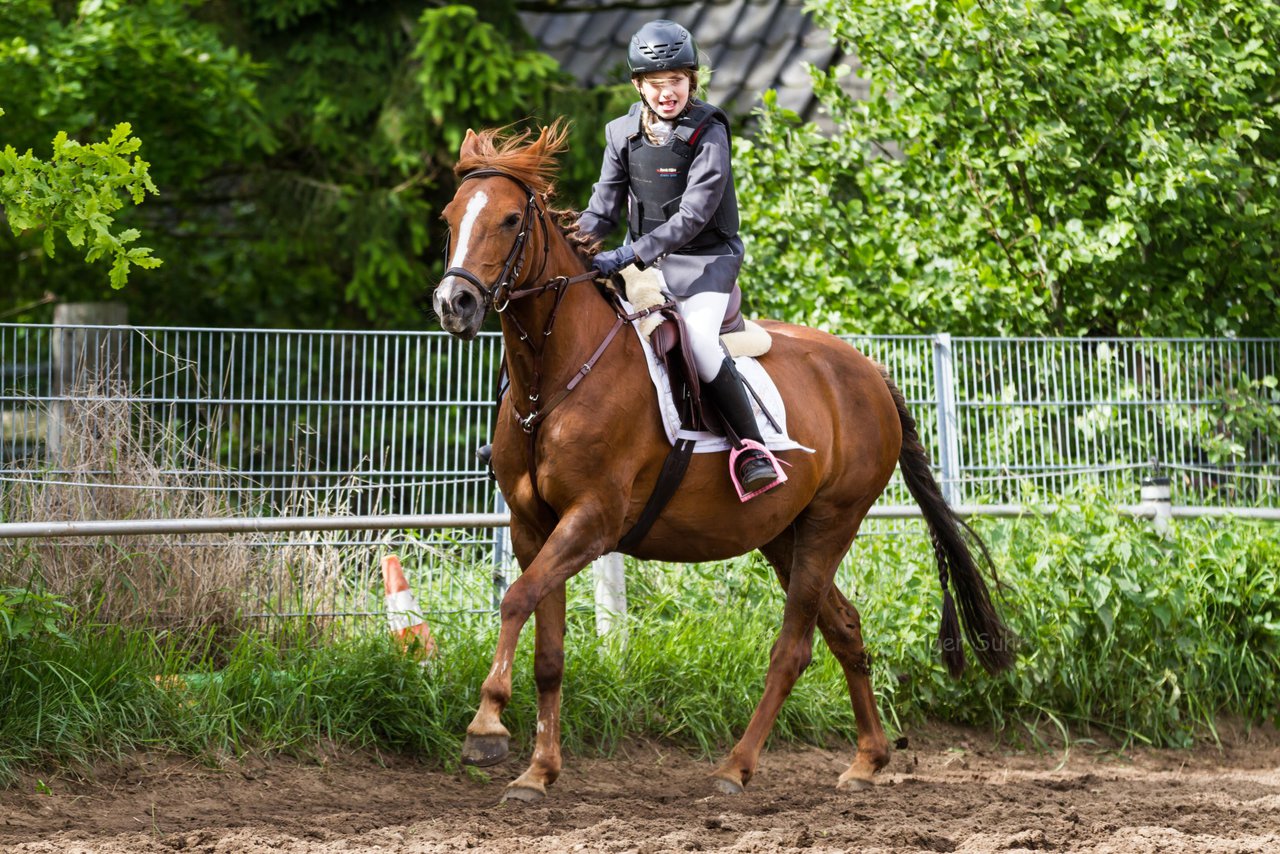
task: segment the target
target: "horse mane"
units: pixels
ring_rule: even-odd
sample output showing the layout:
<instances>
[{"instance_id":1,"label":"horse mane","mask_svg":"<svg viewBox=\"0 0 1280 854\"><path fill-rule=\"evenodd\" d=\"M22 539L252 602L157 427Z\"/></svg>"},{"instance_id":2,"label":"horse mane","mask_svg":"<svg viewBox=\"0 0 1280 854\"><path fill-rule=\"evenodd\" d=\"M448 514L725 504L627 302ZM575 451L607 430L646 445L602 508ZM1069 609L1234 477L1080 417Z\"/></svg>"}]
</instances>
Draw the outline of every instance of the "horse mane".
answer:
<instances>
[{"instance_id":1,"label":"horse mane","mask_svg":"<svg viewBox=\"0 0 1280 854\"><path fill-rule=\"evenodd\" d=\"M577 228L578 212L568 209L552 209L549 203L555 192L554 180L557 172L556 156L568 150L569 123L561 118L542 128L535 139L532 130L511 131L510 126L469 132L454 170L459 179L479 169L495 169L516 178L541 197L550 215L580 258L588 264L600 248L600 240L582 235Z\"/></svg>"},{"instance_id":2,"label":"horse mane","mask_svg":"<svg viewBox=\"0 0 1280 854\"><path fill-rule=\"evenodd\" d=\"M568 122L559 118L550 125L542 128L534 140L532 130L511 131L510 126L483 130L479 132L469 132L453 172L460 178L478 169L495 169L516 178L542 197L554 196L554 180L557 170L556 156L568 149Z\"/></svg>"}]
</instances>

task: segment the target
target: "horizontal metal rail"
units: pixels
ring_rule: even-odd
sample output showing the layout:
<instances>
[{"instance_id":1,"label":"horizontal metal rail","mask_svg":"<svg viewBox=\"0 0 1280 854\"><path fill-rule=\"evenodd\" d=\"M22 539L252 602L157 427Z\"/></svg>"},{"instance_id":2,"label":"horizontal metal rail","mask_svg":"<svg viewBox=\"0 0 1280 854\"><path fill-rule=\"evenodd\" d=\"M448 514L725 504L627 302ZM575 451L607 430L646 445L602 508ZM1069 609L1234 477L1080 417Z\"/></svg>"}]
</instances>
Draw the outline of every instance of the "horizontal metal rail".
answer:
<instances>
[{"instance_id":1,"label":"horizontal metal rail","mask_svg":"<svg viewBox=\"0 0 1280 854\"><path fill-rule=\"evenodd\" d=\"M393 514L385 515L306 517L263 517L73 521L0 524L0 539L175 534L252 533L349 530L490 528L507 527L510 523L508 514Z\"/></svg>"},{"instance_id":2,"label":"horizontal metal rail","mask_svg":"<svg viewBox=\"0 0 1280 854\"><path fill-rule=\"evenodd\" d=\"M248 533L353 530L500 528L510 526L510 515L503 513L484 514L426 514L296 517L265 517L73 521L0 524L0 539L183 534ZM954 512L963 519L981 516L1008 518L1069 512L1080 509L1070 505L958 505ZM1266 521L1280 521L1280 508L1240 508L1174 505L1169 514L1176 518L1234 517ZM907 519L921 517L920 508L910 505L888 505L872 508L867 518ZM1115 506L1118 513L1139 518L1154 519L1157 515L1156 504Z\"/></svg>"}]
</instances>

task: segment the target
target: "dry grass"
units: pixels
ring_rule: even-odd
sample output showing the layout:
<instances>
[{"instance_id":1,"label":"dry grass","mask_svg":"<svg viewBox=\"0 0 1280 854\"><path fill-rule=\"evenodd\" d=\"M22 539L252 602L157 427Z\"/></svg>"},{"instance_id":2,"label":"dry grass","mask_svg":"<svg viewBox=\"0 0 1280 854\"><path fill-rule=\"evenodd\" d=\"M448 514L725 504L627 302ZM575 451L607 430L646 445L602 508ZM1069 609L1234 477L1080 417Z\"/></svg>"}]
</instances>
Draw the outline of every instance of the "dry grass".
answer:
<instances>
[{"instance_id":1,"label":"dry grass","mask_svg":"<svg viewBox=\"0 0 1280 854\"><path fill-rule=\"evenodd\" d=\"M0 541L0 583L24 586L33 582L97 621L197 634L230 632L242 627L246 602L262 584L261 554L256 554L251 535L177 534ZM13 522L220 517L234 514L220 475L172 473L181 470L212 471L216 468L178 437L128 401L128 390L105 385L76 392L52 414L61 424L59 444L44 462L44 469L10 484L3 494L2 516Z\"/></svg>"},{"instance_id":2,"label":"dry grass","mask_svg":"<svg viewBox=\"0 0 1280 854\"><path fill-rule=\"evenodd\" d=\"M462 562L453 572L464 576L475 551L406 537L404 531L387 531L372 541L353 542L348 531L302 531L285 534L152 534L0 540L0 587L29 585L49 593L95 621L173 633L184 637L231 638L247 628L272 630L288 626L294 638L322 635L355 627L351 615L382 609L379 557L389 551L413 551L415 567L426 561ZM240 515L349 516L356 496L378 486L354 474L348 482L320 489L302 479L268 510L244 505L241 478L220 469L208 452L142 405L130 402L128 390L116 384L78 390L41 418L59 425L59 438L40 461L29 461L6 473L18 480L0 484L0 519L11 522L224 518ZM297 471L308 471L308 460L297 460ZM207 437L221 435L215 424L206 430Z\"/></svg>"},{"instance_id":3,"label":"dry grass","mask_svg":"<svg viewBox=\"0 0 1280 854\"><path fill-rule=\"evenodd\" d=\"M393 532L384 532L377 543L351 543L347 531L298 531L290 533L271 547L273 568L257 592L258 607L263 613L307 615L316 628L327 628L343 615L372 603L368 593L374 580L381 583L376 552L391 545L394 539ZM294 517L351 515L350 497L362 488L356 477L348 483L320 492L298 489L279 511L281 515Z\"/></svg>"}]
</instances>

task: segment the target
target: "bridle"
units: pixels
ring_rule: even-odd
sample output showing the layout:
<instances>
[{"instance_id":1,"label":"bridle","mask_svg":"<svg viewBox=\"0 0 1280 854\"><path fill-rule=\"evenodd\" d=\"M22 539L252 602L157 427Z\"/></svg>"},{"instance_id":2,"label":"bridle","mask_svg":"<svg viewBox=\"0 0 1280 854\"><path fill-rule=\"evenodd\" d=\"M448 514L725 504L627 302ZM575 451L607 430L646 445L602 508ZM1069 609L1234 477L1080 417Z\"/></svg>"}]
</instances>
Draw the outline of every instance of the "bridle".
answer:
<instances>
[{"instance_id":1,"label":"bridle","mask_svg":"<svg viewBox=\"0 0 1280 854\"><path fill-rule=\"evenodd\" d=\"M526 204L521 216L520 229L507 255L501 272L495 284L488 286L477 276L463 267L449 267L441 278L454 277L463 279L478 289L484 298L485 306L499 313L505 312L512 299L543 293L554 288L561 288L567 284L594 278L594 272L575 277L555 277L542 284L521 288L515 288L523 271L531 227L540 227L542 234L542 255L538 273L530 278L536 282L546 270L550 249L549 233L545 210L538 202L536 193L523 181L511 174L498 169L487 168L474 170L462 176L462 181L486 177L504 177L519 186L526 197ZM451 241L446 237L445 252L446 264L451 253Z\"/></svg>"},{"instance_id":2,"label":"bridle","mask_svg":"<svg viewBox=\"0 0 1280 854\"><path fill-rule=\"evenodd\" d=\"M536 283L545 272L550 252L549 230L544 209L538 202L536 193L523 181L510 173L495 168L481 168L462 175L462 181L485 177L503 177L515 183L525 194L526 200L519 231L505 260L502 271L494 285L488 286L474 274L462 267L449 267L442 278L453 276L464 279L478 289L483 296L485 307L499 313L504 312L513 300L554 292L554 302L537 344L513 313L507 316L518 336L532 351L534 366L529 395L532 410L528 416L515 416L525 433L532 434L537 425L561 398L555 398L549 405L541 405L542 357L541 341L551 334L562 302L570 284L594 280L598 277L593 269L573 277L555 276L539 284L517 287L524 266L529 236L533 226L542 229L542 256L538 274L529 278ZM583 368L583 375L589 371L624 321L620 321L597 353ZM581 380L577 375L563 395L568 393ZM446 239L446 260L449 256L450 248Z\"/></svg>"}]
</instances>

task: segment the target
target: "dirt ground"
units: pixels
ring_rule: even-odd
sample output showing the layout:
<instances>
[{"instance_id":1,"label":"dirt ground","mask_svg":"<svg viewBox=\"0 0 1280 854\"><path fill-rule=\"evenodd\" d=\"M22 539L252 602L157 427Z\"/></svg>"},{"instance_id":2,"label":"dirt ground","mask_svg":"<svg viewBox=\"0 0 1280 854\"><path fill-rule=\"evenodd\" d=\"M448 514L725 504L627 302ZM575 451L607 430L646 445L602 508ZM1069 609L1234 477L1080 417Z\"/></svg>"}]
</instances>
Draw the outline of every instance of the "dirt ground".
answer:
<instances>
[{"instance_id":1,"label":"dirt ground","mask_svg":"<svg viewBox=\"0 0 1280 854\"><path fill-rule=\"evenodd\" d=\"M1222 746L1186 751L1117 751L1077 742L1070 751L1018 751L984 733L931 725L911 733L873 791L854 794L836 793L833 783L852 757L851 749L775 748L767 752L747 793L736 798L715 793L706 777L712 765L671 747L652 743L631 744L610 759L567 758L564 774L542 804L497 804L504 785L523 768L516 759L486 775L442 772L403 758L342 751L311 762L278 758L231 763L219 771L171 758L138 756L117 767L98 770L91 782L32 776L0 794L0 850L7 852L405 852L636 852L642 854L671 851L770 852L903 851L1280 852L1280 738L1273 729L1225 733Z\"/></svg>"}]
</instances>

